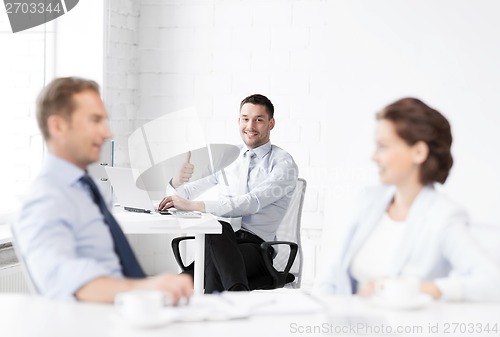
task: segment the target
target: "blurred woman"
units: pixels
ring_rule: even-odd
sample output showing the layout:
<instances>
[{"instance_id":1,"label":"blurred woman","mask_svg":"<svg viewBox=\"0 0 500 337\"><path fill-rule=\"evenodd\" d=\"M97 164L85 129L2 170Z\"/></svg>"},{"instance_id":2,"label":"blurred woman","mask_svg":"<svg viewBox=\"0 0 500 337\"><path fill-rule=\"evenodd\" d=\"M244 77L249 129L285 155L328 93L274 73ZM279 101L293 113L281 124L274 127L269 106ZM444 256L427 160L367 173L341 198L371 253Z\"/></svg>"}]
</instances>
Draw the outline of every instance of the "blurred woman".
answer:
<instances>
[{"instance_id":1,"label":"blurred woman","mask_svg":"<svg viewBox=\"0 0 500 337\"><path fill-rule=\"evenodd\" d=\"M323 275L317 280L316 290L320 292L343 294L354 293L369 296L374 293L376 281L385 278L408 277L421 279L421 290L436 299L455 300L500 300L500 268L481 251L468 230L468 218L464 209L433 187L435 183L444 184L454 161L451 154L452 138L450 124L444 116L418 99L404 98L388 106L377 114L376 149L373 159L379 167L380 180L384 185L366 192L359 207L356 218L334 259L325 267Z\"/></svg>"}]
</instances>

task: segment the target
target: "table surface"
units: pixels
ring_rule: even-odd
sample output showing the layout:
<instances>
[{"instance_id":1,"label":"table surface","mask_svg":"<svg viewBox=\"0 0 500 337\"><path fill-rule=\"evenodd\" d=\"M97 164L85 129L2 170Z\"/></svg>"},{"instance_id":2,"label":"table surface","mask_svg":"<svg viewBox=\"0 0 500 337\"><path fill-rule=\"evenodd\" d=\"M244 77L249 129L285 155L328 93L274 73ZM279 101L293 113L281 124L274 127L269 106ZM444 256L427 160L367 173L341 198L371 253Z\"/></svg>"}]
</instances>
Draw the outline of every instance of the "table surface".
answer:
<instances>
[{"instance_id":1,"label":"table surface","mask_svg":"<svg viewBox=\"0 0 500 337\"><path fill-rule=\"evenodd\" d=\"M495 327L500 330L500 303L459 303L433 302L421 309L409 310L384 309L356 296L327 296L311 299L317 304L315 308L307 305L303 306L304 293L299 290L278 291L252 292L247 296L266 296L277 301L269 303L269 308L274 310L255 309L247 318L216 321L174 322L151 328L137 328L127 324L112 305L93 304L52 300L33 296L14 294L0 294L0 330L3 336L15 337L20 336L54 337L61 336L207 336L280 336L329 335L340 334L346 336L363 335L367 336L388 335L411 336L499 336L500 331L493 331ZM408 329L406 333L395 334L397 328ZM485 332L487 323L491 332ZM181 310L181 308L170 308L167 310Z\"/></svg>"},{"instance_id":2,"label":"table surface","mask_svg":"<svg viewBox=\"0 0 500 337\"><path fill-rule=\"evenodd\" d=\"M159 234L163 233L182 234L188 233L189 235L200 234L219 234L222 230L221 226L216 217L207 213L202 214L202 218L183 218L170 215L163 215L156 213L151 214L145 213L137 213L114 209L113 214L126 234Z\"/></svg>"},{"instance_id":3,"label":"table surface","mask_svg":"<svg viewBox=\"0 0 500 337\"><path fill-rule=\"evenodd\" d=\"M113 212L123 231L127 234L139 234L152 235L164 233L175 234L186 234L195 236L195 251L194 290L195 294L202 294L204 291L204 272L205 238L205 234L220 234L222 231L222 227L215 216L204 212L200 218L185 218L172 215L162 215L158 213L137 213L125 211L120 208L115 208Z\"/></svg>"},{"instance_id":4,"label":"table surface","mask_svg":"<svg viewBox=\"0 0 500 337\"><path fill-rule=\"evenodd\" d=\"M192 234L216 234L221 233L221 226L216 217L210 214L203 214L202 218L180 218L168 215L137 213L125 211L119 207L113 207L113 214L121 225L123 231L128 234L157 234L162 233L183 234L187 233ZM9 225L0 225L0 244L3 244L12 242L12 237L11 230Z\"/></svg>"}]
</instances>

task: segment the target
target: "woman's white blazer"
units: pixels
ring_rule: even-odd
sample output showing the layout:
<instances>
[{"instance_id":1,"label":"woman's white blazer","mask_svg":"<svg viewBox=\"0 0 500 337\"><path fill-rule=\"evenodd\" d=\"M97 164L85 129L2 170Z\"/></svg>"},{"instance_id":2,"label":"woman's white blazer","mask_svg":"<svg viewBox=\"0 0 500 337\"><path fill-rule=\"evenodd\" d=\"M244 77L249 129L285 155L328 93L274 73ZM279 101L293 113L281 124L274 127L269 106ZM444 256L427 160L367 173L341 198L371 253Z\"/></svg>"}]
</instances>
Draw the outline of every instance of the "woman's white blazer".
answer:
<instances>
[{"instance_id":1,"label":"woman's white blazer","mask_svg":"<svg viewBox=\"0 0 500 337\"><path fill-rule=\"evenodd\" d=\"M484 253L471 234L468 228L468 217L464 209L430 186L423 188L414 201L407 218L407 227L398 249L398 254L393 257L388 277L407 276L417 277L424 281L434 281L442 293L442 298L446 300L500 300L500 266ZM325 266L315 285L315 292L342 294L352 294L355 282L349 272L352 259L363 244L374 227L378 224L393 198L395 191L393 187L382 186L367 191L360 204L355 218L344 239L334 255Z\"/></svg>"}]
</instances>

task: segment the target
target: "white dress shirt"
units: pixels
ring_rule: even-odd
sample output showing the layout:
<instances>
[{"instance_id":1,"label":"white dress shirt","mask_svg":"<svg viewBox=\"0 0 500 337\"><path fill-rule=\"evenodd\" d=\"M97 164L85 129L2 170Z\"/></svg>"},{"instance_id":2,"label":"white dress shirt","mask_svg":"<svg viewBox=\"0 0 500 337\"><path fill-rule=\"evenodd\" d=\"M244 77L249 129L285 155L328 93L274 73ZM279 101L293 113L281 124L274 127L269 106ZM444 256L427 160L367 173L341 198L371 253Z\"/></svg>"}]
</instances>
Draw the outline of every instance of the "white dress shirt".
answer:
<instances>
[{"instance_id":1,"label":"white dress shirt","mask_svg":"<svg viewBox=\"0 0 500 337\"><path fill-rule=\"evenodd\" d=\"M404 232L407 224L405 221L396 221L392 219L385 213L380 222L371 232L362 246L354 256L351 265L350 273L358 282L360 287L373 280L389 276L391 268L392 261L398 254L398 249L400 244L403 239Z\"/></svg>"},{"instance_id":2,"label":"white dress shirt","mask_svg":"<svg viewBox=\"0 0 500 337\"><path fill-rule=\"evenodd\" d=\"M205 201L205 208L207 212L223 218L242 217L242 228L257 235L266 241L274 240L277 229L287 209L298 178L298 168L290 154L269 142L252 150L255 154L250 164L248 179L248 193L239 196L237 191L241 181L240 174L245 154L248 150L246 146L240 144L240 155L234 162L222 171L198 180L184 184L175 190L176 195L192 200L205 191L216 185L218 186L219 200ZM172 187L167 188L167 194L172 194Z\"/></svg>"}]
</instances>

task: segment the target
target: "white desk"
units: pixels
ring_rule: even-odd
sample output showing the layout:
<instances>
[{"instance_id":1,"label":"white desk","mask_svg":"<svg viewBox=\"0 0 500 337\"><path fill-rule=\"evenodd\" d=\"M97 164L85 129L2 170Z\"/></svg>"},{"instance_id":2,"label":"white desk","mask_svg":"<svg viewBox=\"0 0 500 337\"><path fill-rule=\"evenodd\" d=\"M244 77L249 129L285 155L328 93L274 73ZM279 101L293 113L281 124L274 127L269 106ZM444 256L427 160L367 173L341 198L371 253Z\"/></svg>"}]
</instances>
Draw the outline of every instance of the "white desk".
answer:
<instances>
[{"instance_id":1,"label":"white desk","mask_svg":"<svg viewBox=\"0 0 500 337\"><path fill-rule=\"evenodd\" d=\"M205 234L221 234L222 228L216 217L210 214L204 214L202 218L180 218L170 215L151 214L127 212L122 209L116 209L112 212L121 226L123 231L127 234L187 234L195 236L195 260L194 283L194 292L197 294L203 294L204 284L204 265L205 243Z\"/></svg>"},{"instance_id":2,"label":"white desk","mask_svg":"<svg viewBox=\"0 0 500 337\"><path fill-rule=\"evenodd\" d=\"M138 329L130 327L118 315L114 306L58 301L13 294L0 294L0 330L3 336L15 337L22 336L52 337L65 336L83 337L94 336L205 336L238 336L244 337L267 336L314 336L331 335L353 336L357 335L374 336L498 336L500 332L469 332L460 333L458 329L471 323L475 324L474 330L487 323L500 329L500 303L453 303L435 302L420 310L401 311L377 308L357 297L324 296L321 300L324 304L323 308L311 313L289 313L277 314L258 312L248 318L225 321L171 323L156 328ZM366 332L366 329L382 329L382 327L394 329L398 327L413 328L413 332L395 333ZM295 300L293 292L299 293L298 289L279 294L289 302ZM335 333L336 329L345 329L344 333ZM452 325L457 323L457 329Z\"/></svg>"}]
</instances>

